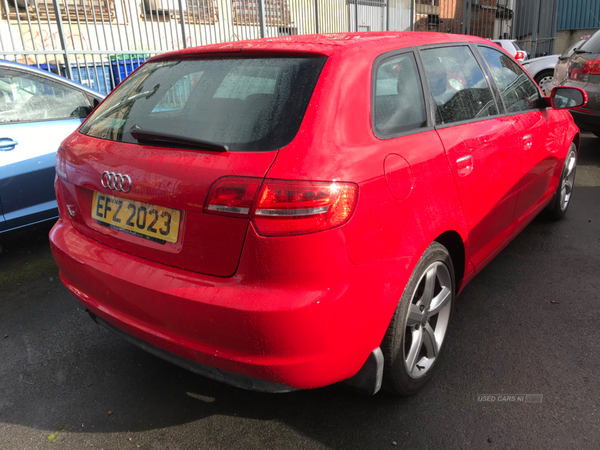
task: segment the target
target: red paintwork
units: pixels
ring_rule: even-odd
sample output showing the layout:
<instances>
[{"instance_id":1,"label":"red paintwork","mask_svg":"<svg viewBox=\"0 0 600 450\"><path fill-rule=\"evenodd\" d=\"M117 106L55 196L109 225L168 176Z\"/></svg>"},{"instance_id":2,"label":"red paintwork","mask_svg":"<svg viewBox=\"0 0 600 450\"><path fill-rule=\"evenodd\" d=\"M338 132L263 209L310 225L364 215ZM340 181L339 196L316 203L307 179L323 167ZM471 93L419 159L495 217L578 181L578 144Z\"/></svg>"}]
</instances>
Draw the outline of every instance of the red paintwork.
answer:
<instances>
[{"instance_id":1,"label":"red paintwork","mask_svg":"<svg viewBox=\"0 0 600 450\"><path fill-rule=\"evenodd\" d=\"M568 112L550 110L500 117L383 140L374 137L371 126L371 76L374 60L383 53L403 47L450 42L490 43L477 37L426 33L354 33L344 34L290 37L213 45L163 54L153 60L223 54L317 54L329 56L297 137L284 149L267 153L219 153L183 150L179 151L105 141L75 133L64 142L68 182L57 178L56 187L61 217L49 236L63 282L83 305L112 324L156 346L207 365L300 388L315 388L354 376L373 349L379 346L408 278L426 248L443 233L451 232L463 242L466 258L460 270L459 290L551 200L571 141L578 143L578 131ZM261 237L249 219L207 214L202 211L211 185L222 176L264 177L268 179L354 182L358 187L358 201L347 224L325 231L297 236ZM92 190L115 194L100 185L100 173L105 170L131 174L135 188L127 198L183 210L179 243L160 245L94 225L90 219ZM468 154L473 157L470 163L455 162ZM66 205L76 212L72 218L67 211Z\"/></svg>"}]
</instances>

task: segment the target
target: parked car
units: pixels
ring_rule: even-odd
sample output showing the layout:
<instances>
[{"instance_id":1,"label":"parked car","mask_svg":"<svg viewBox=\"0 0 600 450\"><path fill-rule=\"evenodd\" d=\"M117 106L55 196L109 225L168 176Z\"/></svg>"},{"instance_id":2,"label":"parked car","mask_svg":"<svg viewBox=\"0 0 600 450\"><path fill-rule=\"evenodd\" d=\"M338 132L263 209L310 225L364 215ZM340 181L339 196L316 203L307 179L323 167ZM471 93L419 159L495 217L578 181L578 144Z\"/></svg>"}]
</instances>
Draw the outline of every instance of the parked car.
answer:
<instances>
[{"instance_id":1,"label":"parked car","mask_svg":"<svg viewBox=\"0 0 600 450\"><path fill-rule=\"evenodd\" d=\"M521 62L521 63L529 58L529 53L520 46L516 40L504 39L499 40L491 40L496 44L501 47L513 56L517 61Z\"/></svg>"},{"instance_id":2,"label":"parked car","mask_svg":"<svg viewBox=\"0 0 600 450\"><path fill-rule=\"evenodd\" d=\"M101 95L63 78L39 69L0 59L0 233L9 231L43 221L58 218L58 213L53 186L55 174L55 154L60 142L78 127L96 104L102 99Z\"/></svg>"},{"instance_id":3,"label":"parked car","mask_svg":"<svg viewBox=\"0 0 600 450\"><path fill-rule=\"evenodd\" d=\"M574 50L572 54L557 64L552 82L552 87L561 86L569 86L578 87L586 91L588 99L587 107L572 110L571 112L578 126L583 130L591 132L600 137L600 30L591 35L579 48Z\"/></svg>"},{"instance_id":4,"label":"parked car","mask_svg":"<svg viewBox=\"0 0 600 450\"><path fill-rule=\"evenodd\" d=\"M575 50L582 46L585 41L584 38L573 45L561 55L556 54L530 59L523 62L522 65L529 73L540 87L544 93L549 93L552 88L552 81L557 63L568 60Z\"/></svg>"},{"instance_id":5,"label":"parked car","mask_svg":"<svg viewBox=\"0 0 600 450\"><path fill-rule=\"evenodd\" d=\"M396 395L416 393L429 379L443 349L456 294L542 210L558 220L567 212L573 187L580 134L566 108L584 106L584 92L571 88L554 89L551 108L535 83L511 56L486 40L477 37L431 33L392 32L295 36L198 47L155 56L123 82L58 150L56 189L61 217L49 235L62 282L97 321L147 351L206 376L241 387L271 392L316 388L341 381L374 394L382 386Z\"/></svg>"}]
</instances>

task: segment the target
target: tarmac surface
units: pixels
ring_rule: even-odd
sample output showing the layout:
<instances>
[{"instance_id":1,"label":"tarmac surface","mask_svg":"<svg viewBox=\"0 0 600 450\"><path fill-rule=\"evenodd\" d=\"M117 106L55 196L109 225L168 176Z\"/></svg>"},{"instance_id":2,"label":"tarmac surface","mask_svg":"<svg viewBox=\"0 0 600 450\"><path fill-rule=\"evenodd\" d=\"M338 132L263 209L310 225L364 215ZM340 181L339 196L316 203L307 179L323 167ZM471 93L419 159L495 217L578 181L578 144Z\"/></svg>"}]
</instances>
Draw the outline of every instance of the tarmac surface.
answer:
<instances>
[{"instance_id":1,"label":"tarmac surface","mask_svg":"<svg viewBox=\"0 0 600 450\"><path fill-rule=\"evenodd\" d=\"M209 380L147 354L94 323L62 285L47 242L48 224L0 237L0 449L376 449L399 448L459 449L600 449L600 138L584 134L577 172L576 188L566 219L554 223L537 218L493 261L460 294L446 345L433 381L418 395L401 400L381 393L371 397L356 394L337 385L315 390L275 395L249 392Z\"/></svg>"}]
</instances>

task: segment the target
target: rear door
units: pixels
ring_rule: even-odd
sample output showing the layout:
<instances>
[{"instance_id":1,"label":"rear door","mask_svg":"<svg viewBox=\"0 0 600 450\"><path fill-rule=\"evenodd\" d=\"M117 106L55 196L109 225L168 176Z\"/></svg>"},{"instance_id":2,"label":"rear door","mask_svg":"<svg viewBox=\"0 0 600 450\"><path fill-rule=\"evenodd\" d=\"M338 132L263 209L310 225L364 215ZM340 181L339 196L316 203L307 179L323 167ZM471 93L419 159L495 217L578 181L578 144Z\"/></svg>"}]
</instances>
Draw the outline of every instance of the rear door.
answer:
<instances>
[{"instance_id":1,"label":"rear door","mask_svg":"<svg viewBox=\"0 0 600 450\"><path fill-rule=\"evenodd\" d=\"M559 122L551 124L551 117L547 110L546 104L541 102L541 94L536 84L520 66L504 53L487 46L478 46L480 51L498 88L507 115L513 122L516 128L518 140L522 148L520 162L516 159L514 163L520 165L519 193L515 217L525 219L544 202L553 190L551 184L553 171L556 165L556 153L562 140L565 129Z\"/></svg>"},{"instance_id":2,"label":"rear door","mask_svg":"<svg viewBox=\"0 0 600 450\"><path fill-rule=\"evenodd\" d=\"M461 199L470 230L468 243L472 262L477 267L485 263L488 257L509 235L518 193L520 146L515 129L510 119L500 116L495 98L485 75L470 47L466 44L424 49L420 51L436 111L436 127L445 149Z\"/></svg>"},{"instance_id":3,"label":"rear door","mask_svg":"<svg viewBox=\"0 0 600 450\"><path fill-rule=\"evenodd\" d=\"M6 229L15 228L57 216L57 207L53 186L54 174L55 153L61 141L77 128L89 112L91 106L86 95L82 92L69 86L30 72L1 67L0 72L0 198Z\"/></svg>"}]
</instances>

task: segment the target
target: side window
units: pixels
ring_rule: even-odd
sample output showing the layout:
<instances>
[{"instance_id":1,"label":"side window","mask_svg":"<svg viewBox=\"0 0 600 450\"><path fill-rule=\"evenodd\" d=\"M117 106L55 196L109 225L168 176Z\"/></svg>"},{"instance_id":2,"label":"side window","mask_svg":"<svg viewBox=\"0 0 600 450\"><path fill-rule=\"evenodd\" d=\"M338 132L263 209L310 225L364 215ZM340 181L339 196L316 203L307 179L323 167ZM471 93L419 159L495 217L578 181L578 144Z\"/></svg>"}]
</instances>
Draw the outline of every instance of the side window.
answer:
<instances>
[{"instance_id":1,"label":"side window","mask_svg":"<svg viewBox=\"0 0 600 450\"><path fill-rule=\"evenodd\" d=\"M468 46L456 46L421 50L421 54L428 82L436 105L436 122L446 124L486 117L499 114L490 88L475 57Z\"/></svg>"},{"instance_id":2,"label":"side window","mask_svg":"<svg viewBox=\"0 0 600 450\"><path fill-rule=\"evenodd\" d=\"M521 67L513 60L504 53L488 47L479 47L479 48L491 71L493 77L501 93L507 112L511 113L538 109L539 100L540 96L538 88Z\"/></svg>"},{"instance_id":3,"label":"side window","mask_svg":"<svg viewBox=\"0 0 600 450\"><path fill-rule=\"evenodd\" d=\"M412 53L392 57L381 62L376 70L373 121L375 134L381 137L393 136L406 131L426 127L427 123L423 92L415 60Z\"/></svg>"},{"instance_id":4,"label":"side window","mask_svg":"<svg viewBox=\"0 0 600 450\"><path fill-rule=\"evenodd\" d=\"M90 111L90 105L85 95L77 90L37 75L10 69L0 69L0 123L28 122L74 118L85 118Z\"/></svg>"}]
</instances>

